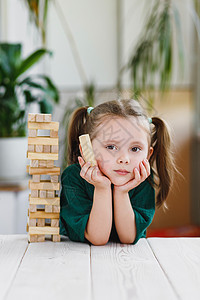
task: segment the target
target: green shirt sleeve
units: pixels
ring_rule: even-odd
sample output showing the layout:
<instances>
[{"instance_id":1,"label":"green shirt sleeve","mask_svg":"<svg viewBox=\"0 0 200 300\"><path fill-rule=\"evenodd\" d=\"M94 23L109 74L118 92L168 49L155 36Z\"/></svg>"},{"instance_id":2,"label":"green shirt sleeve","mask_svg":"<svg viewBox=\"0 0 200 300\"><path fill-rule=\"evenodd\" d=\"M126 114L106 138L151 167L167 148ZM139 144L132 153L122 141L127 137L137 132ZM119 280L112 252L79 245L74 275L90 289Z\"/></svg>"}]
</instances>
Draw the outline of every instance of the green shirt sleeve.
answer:
<instances>
[{"instance_id":1,"label":"green shirt sleeve","mask_svg":"<svg viewBox=\"0 0 200 300\"><path fill-rule=\"evenodd\" d=\"M139 186L134 189L133 189L129 195L131 203L133 209L135 214L136 230L136 238L133 244L136 244L139 239L143 237L146 237L146 230L147 228L151 223L153 219L155 212L155 191L154 189L149 182L147 178L146 180L139 185Z\"/></svg>"},{"instance_id":2,"label":"green shirt sleeve","mask_svg":"<svg viewBox=\"0 0 200 300\"><path fill-rule=\"evenodd\" d=\"M60 222L61 234L66 235L73 241L87 242L84 236L86 226L92 206L92 200L91 195L88 194L84 180L80 175L80 168L75 164L66 168L62 175L61 180L62 187L61 196L61 203Z\"/></svg>"}]
</instances>

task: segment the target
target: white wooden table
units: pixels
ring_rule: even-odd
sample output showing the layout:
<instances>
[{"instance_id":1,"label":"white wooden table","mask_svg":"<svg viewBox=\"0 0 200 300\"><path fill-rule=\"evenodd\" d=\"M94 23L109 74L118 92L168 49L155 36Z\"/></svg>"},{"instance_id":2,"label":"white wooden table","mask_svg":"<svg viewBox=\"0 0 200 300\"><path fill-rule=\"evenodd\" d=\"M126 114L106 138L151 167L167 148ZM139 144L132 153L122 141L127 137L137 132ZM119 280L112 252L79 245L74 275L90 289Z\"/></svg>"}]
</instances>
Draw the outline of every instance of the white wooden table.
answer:
<instances>
[{"instance_id":1,"label":"white wooden table","mask_svg":"<svg viewBox=\"0 0 200 300\"><path fill-rule=\"evenodd\" d=\"M200 299L200 238L156 238L142 239L135 245L125 245L113 243L109 243L105 246L90 246L86 244L72 242L67 239L62 239L62 243L55 243L48 241L41 243L36 243L28 244L26 235L0 235L0 299L21 299L47 300L54 299L103 300L110 299L108 300L154 299L162 300L185 299Z\"/></svg>"}]
</instances>

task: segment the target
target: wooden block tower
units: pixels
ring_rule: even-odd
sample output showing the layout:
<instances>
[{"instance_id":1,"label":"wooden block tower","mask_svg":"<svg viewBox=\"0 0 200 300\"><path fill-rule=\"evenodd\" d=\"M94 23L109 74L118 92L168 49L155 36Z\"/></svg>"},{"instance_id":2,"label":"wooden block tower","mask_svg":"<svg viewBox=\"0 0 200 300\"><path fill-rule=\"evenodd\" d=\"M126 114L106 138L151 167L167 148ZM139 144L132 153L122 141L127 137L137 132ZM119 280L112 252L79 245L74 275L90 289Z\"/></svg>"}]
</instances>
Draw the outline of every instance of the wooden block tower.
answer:
<instances>
[{"instance_id":1,"label":"wooden block tower","mask_svg":"<svg viewBox=\"0 0 200 300\"><path fill-rule=\"evenodd\" d=\"M28 142L28 149L27 156L30 160L30 164L27 168L27 172L32 176L32 180L29 181L29 186L31 193L29 196L29 205L27 229L29 242L40 242L45 241L45 238L50 235L53 242L59 242L60 240L59 216L60 212L60 199L57 193L59 193L60 187L59 181L60 169L54 165L54 160L58 160L58 149L59 143L58 136L59 122L51 122L51 114L28 114L28 129L29 133ZM48 130L48 136L38 136L38 130ZM45 176L45 180L41 179Z\"/></svg>"}]
</instances>

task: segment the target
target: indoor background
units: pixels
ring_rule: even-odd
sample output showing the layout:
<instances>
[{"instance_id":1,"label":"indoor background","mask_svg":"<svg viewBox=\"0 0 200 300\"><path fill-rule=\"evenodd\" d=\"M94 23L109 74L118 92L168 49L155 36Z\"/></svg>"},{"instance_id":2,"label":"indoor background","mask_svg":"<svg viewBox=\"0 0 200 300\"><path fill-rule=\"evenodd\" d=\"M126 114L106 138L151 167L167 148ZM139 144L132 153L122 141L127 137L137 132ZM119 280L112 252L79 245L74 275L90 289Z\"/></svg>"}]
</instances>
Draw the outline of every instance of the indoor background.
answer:
<instances>
[{"instance_id":1,"label":"indoor background","mask_svg":"<svg viewBox=\"0 0 200 300\"><path fill-rule=\"evenodd\" d=\"M72 0L32 1L33 7L38 14L39 30L36 25L29 5L31 1L19 0L0 0L0 43L14 44L19 42L22 46L22 55L24 59L38 49L43 48L50 50L52 55L47 54L25 73L24 77L31 75L44 74L50 78L59 92L59 103L52 102L52 112L53 120L61 122L59 134L60 141L58 165L63 169L66 142L65 133L70 111L78 105L96 105L102 102L115 99L120 95L125 98L133 96L134 82L131 71L135 68L130 63L142 38L147 38L146 24L158 4L157 16L164 9L160 3L165 2L169 4L170 27L172 48L171 77L167 92L163 93L160 89L160 73L156 71L153 90L149 93L150 86L142 92L143 103L149 110L149 117L160 116L168 122L172 130L175 158L178 170L183 175L175 178L173 188L167 200L168 210L158 209L149 231L149 235L186 236L199 235L200 211L200 104L200 65L199 61L200 53L200 1L186 0L159 1L153 0L94 0ZM7 171L1 171L0 186L0 234L26 233L26 228L28 205L28 175L14 176L4 176ZM18 158L22 154L25 166L29 163L26 157L27 149L23 146L18 149L14 149ZM1 140L7 138L0 135L0 170L6 158L2 152ZM36 103L31 103L28 108L28 112L38 112L41 106ZM153 30L155 26L152 20L149 25L149 30ZM46 12L46 20L43 24L43 11ZM8 161L7 168L15 169ZM23 107L23 95L19 95L20 100ZM40 2L39 11L35 5ZM0 85L0 94L4 90ZM46 1L49 7L45 10ZM146 59L143 58L143 67Z\"/></svg>"}]
</instances>

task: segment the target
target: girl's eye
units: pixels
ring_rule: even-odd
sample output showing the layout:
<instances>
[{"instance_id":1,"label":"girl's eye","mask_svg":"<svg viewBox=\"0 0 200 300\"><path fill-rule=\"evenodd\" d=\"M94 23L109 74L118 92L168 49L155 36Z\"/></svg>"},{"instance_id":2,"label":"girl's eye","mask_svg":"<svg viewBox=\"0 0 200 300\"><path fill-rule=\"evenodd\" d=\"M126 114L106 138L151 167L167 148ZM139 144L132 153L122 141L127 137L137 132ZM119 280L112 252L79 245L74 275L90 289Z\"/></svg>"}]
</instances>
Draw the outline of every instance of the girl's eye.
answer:
<instances>
[{"instance_id":1,"label":"girl's eye","mask_svg":"<svg viewBox=\"0 0 200 300\"><path fill-rule=\"evenodd\" d=\"M109 145L105 147L108 149L113 150L115 148L116 150L116 146L114 145Z\"/></svg>"},{"instance_id":2,"label":"girl's eye","mask_svg":"<svg viewBox=\"0 0 200 300\"><path fill-rule=\"evenodd\" d=\"M139 147L133 147L132 150L133 152L137 152L141 150Z\"/></svg>"}]
</instances>

